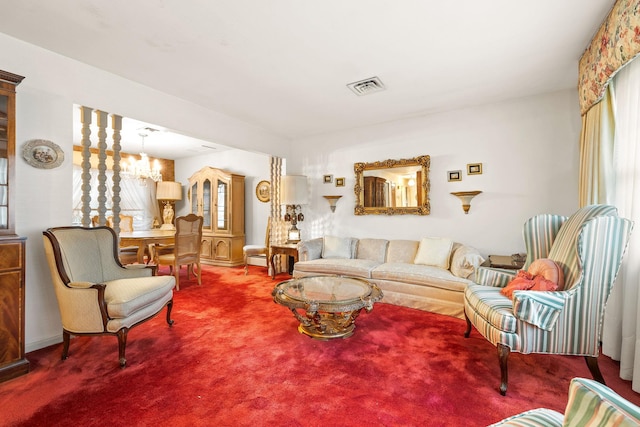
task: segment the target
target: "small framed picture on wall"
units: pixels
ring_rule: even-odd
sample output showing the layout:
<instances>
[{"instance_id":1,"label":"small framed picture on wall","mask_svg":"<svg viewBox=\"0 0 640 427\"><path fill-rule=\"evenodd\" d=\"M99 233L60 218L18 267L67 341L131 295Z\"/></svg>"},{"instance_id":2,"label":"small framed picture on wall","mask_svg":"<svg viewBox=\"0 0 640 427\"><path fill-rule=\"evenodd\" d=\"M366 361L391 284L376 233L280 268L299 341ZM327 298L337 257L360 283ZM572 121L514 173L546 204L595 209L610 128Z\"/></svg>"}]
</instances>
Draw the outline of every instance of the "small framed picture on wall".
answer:
<instances>
[{"instance_id":1,"label":"small framed picture on wall","mask_svg":"<svg viewBox=\"0 0 640 427\"><path fill-rule=\"evenodd\" d=\"M323 177L323 181L325 184L329 184L333 182L333 175L324 175Z\"/></svg>"},{"instance_id":2,"label":"small framed picture on wall","mask_svg":"<svg viewBox=\"0 0 640 427\"><path fill-rule=\"evenodd\" d=\"M462 175L461 170L457 170L455 171L448 171L447 173L449 182L456 181L461 181L462 177Z\"/></svg>"},{"instance_id":3,"label":"small framed picture on wall","mask_svg":"<svg viewBox=\"0 0 640 427\"><path fill-rule=\"evenodd\" d=\"M471 164L467 164L467 174L470 175L477 175L482 174L482 163L473 163Z\"/></svg>"},{"instance_id":4,"label":"small framed picture on wall","mask_svg":"<svg viewBox=\"0 0 640 427\"><path fill-rule=\"evenodd\" d=\"M345 186L345 178L343 177L339 178L336 178L336 182L335 183L336 187L341 187Z\"/></svg>"}]
</instances>

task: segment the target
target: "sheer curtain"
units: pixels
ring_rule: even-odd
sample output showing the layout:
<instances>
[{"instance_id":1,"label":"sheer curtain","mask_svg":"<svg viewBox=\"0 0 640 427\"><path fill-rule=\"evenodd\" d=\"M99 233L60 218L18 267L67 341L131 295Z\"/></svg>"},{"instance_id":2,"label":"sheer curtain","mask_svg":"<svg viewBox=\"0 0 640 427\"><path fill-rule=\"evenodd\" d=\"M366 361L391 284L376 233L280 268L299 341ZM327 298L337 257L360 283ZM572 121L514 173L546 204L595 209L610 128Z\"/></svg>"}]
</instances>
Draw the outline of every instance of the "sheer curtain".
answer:
<instances>
[{"instance_id":1,"label":"sheer curtain","mask_svg":"<svg viewBox=\"0 0 640 427\"><path fill-rule=\"evenodd\" d=\"M615 124L612 85L608 85L601 101L595 105L583 116L582 121L580 148L579 202L581 207L593 204L613 204L614 184L613 176L615 172L613 163L614 149Z\"/></svg>"},{"instance_id":2,"label":"sheer curtain","mask_svg":"<svg viewBox=\"0 0 640 427\"><path fill-rule=\"evenodd\" d=\"M137 179L122 179L120 183L120 196L121 200L120 205L122 215L123 214L134 216L134 230L147 230L152 228L153 220L160 217L159 209L155 195L155 183L149 178L145 186L139 184ZM74 164L73 171L73 223L79 225L81 221L82 198L82 168ZM91 200L92 216L97 214L98 182L98 169L90 169L91 179ZM113 192L109 184L105 194L107 198L106 205L108 211L107 216L111 215ZM106 171L107 182L112 183L113 173L110 169Z\"/></svg>"},{"instance_id":3,"label":"sheer curtain","mask_svg":"<svg viewBox=\"0 0 640 427\"><path fill-rule=\"evenodd\" d=\"M620 362L620 377L627 380L632 380L633 391L640 392L640 294L639 290L640 280L640 205L640 60L634 60L618 72L610 83L615 120L615 130L613 156L614 174L609 177L614 187L612 203L618 208L620 215L634 221L635 226L623 264L613 291L606 308L603 335L603 353Z\"/></svg>"}]
</instances>

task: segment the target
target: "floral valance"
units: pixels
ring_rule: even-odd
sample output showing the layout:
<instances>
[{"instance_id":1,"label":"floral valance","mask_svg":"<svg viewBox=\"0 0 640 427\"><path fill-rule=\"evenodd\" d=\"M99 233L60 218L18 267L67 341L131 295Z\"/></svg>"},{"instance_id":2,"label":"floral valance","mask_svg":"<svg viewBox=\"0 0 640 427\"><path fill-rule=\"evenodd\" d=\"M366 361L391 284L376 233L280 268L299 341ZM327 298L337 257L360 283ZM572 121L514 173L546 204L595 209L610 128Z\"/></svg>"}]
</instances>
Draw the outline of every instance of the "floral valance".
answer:
<instances>
[{"instance_id":1,"label":"floral valance","mask_svg":"<svg viewBox=\"0 0 640 427\"><path fill-rule=\"evenodd\" d=\"M627 63L640 53L640 0L618 0L596 34L580 60L579 67L579 76L578 87L580 99L581 114L583 115L602 98L606 87L610 79Z\"/></svg>"}]
</instances>

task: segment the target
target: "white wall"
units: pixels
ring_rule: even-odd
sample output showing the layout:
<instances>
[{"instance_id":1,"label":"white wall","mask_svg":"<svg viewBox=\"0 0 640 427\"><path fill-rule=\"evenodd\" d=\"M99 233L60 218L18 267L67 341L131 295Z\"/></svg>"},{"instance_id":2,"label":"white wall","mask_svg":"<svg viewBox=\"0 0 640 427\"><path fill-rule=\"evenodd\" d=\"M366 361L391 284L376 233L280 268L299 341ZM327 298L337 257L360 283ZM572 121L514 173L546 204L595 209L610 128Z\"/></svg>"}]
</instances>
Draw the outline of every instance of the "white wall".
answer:
<instances>
[{"instance_id":1,"label":"white wall","mask_svg":"<svg viewBox=\"0 0 640 427\"><path fill-rule=\"evenodd\" d=\"M4 35L0 33L0 69L27 77L17 88L16 161L16 233L27 238L26 265L26 307L25 334L26 350L30 351L61 341L62 332L58 309L42 245L42 232L45 228L71 224L72 187L73 104L79 104L162 126L189 136L249 150L285 156L289 142L256 127L176 98ZM20 156L22 146L26 141L37 138L51 140L59 145L65 153L65 160L61 167L51 170L43 170L30 167ZM261 164L266 155L253 155L250 164ZM256 175L264 176L261 165ZM259 234L264 237L264 228ZM253 184L249 181L247 189Z\"/></svg>"},{"instance_id":2,"label":"white wall","mask_svg":"<svg viewBox=\"0 0 640 427\"><path fill-rule=\"evenodd\" d=\"M476 247L484 254L510 254L523 251L522 225L525 220L538 213L570 214L577 208L578 150L580 122L576 90L569 90L549 94L403 120L391 123L294 141L291 161L293 172L308 175L312 202L304 209L305 221L298 224L304 238L318 237L326 233L342 236L417 239L427 236L447 237ZM398 216L355 216L354 174L353 163L416 157L420 155L431 155L431 214L427 216L404 215ZM463 213L460 200L449 192L479 190L484 192L474 198L468 216ZM346 187L322 183L325 174L346 178ZM466 175L466 164L483 163L483 175ZM322 195L342 195L333 214ZM447 182L448 170L463 170L461 182Z\"/></svg>"}]
</instances>

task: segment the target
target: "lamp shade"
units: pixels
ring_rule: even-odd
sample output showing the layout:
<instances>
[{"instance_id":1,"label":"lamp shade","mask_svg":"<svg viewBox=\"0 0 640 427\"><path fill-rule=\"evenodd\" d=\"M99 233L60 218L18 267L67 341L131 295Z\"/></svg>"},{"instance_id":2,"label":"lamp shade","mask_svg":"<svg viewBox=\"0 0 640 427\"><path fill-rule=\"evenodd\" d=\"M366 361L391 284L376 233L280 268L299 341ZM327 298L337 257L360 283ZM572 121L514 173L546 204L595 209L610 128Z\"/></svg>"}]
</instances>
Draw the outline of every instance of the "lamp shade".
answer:
<instances>
[{"instance_id":1,"label":"lamp shade","mask_svg":"<svg viewBox=\"0 0 640 427\"><path fill-rule=\"evenodd\" d=\"M306 176L296 175L286 175L281 177L281 203L287 205L300 205L307 204L308 199L307 178Z\"/></svg>"},{"instance_id":2,"label":"lamp shade","mask_svg":"<svg viewBox=\"0 0 640 427\"><path fill-rule=\"evenodd\" d=\"M173 201L182 200L182 188L181 183L177 182L163 181L157 182L156 196L157 200L162 200Z\"/></svg>"}]
</instances>

